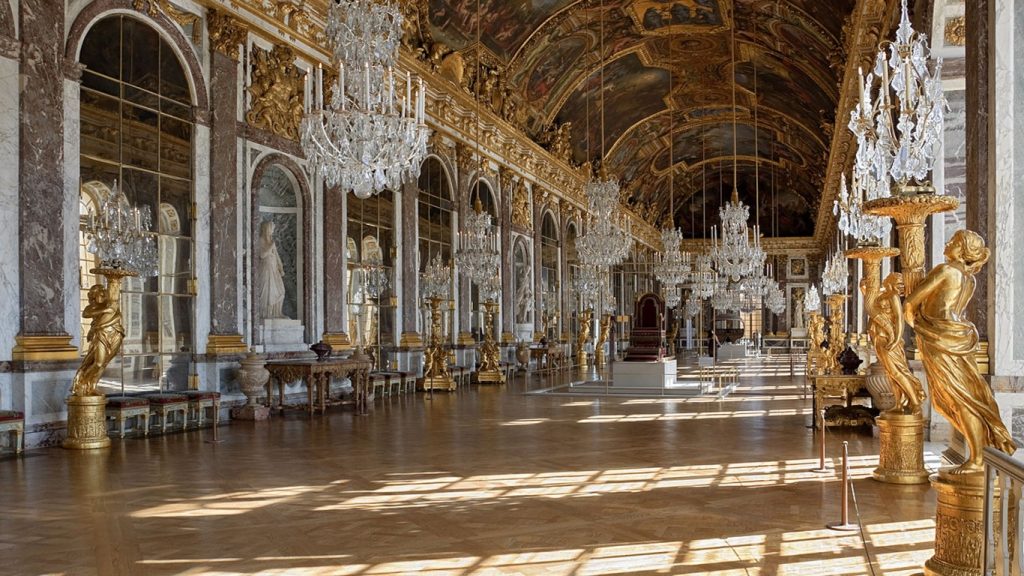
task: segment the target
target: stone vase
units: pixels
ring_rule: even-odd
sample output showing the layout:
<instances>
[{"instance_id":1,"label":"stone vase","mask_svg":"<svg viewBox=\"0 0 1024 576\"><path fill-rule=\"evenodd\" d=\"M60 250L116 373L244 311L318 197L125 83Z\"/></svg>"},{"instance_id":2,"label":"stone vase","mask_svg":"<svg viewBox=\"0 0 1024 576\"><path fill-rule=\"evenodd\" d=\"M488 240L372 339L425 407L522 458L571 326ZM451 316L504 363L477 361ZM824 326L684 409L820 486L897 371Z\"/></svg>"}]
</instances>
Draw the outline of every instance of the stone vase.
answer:
<instances>
[{"instance_id":1,"label":"stone vase","mask_svg":"<svg viewBox=\"0 0 1024 576\"><path fill-rule=\"evenodd\" d=\"M890 383L883 367L877 361L868 367L865 382L866 387L872 398L873 406L884 412L894 407L896 402Z\"/></svg>"},{"instance_id":2,"label":"stone vase","mask_svg":"<svg viewBox=\"0 0 1024 576\"><path fill-rule=\"evenodd\" d=\"M266 391L266 385L270 377L270 373L265 366L265 358L261 355L252 351L242 360L238 373L238 379L242 393L246 396L247 402L245 406L233 409L231 413L233 418L244 420L264 420L269 418L269 408L257 403L258 396Z\"/></svg>"}]
</instances>

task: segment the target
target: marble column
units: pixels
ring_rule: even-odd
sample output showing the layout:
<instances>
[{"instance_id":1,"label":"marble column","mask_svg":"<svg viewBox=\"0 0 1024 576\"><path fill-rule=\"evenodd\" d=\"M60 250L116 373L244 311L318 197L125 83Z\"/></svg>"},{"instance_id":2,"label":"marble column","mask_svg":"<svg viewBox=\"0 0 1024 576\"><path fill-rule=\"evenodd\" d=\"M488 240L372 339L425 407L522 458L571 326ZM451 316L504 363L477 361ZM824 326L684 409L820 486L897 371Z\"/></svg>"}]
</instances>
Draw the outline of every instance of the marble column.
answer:
<instances>
[{"instance_id":1,"label":"marble column","mask_svg":"<svg viewBox=\"0 0 1024 576\"><path fill-rule=\"evenodd\" d=\"M994 239L990 235L988 207L989 199L989 110L990 63L989 54L989 23L991 0L974 0L970 9L965 11L966 29L965 51L966 55L966 88L965 92L966 116L966 228L980 234L990 246ZM968 307L968 317L977 327L981 341L987 342L989 338L989 275L993 272L975 275L977 282L975 295Z\"/></svg>"},{"instance_id":2,"label":"marble column","mask_svg":"<svg viewBox=\"0 0 1024 576\"><path fill-rule=\"evenodd\" d=\"M239 260L240 237L237 132L239 71L238 67L239 51L238 32L240 25L227 16L219 15L210 18L211 36L215 26L219 26L218 31L228 30L232 34L216 36L222 39L234 39L213 42L210 64L211 71L210 88L214 96L211 101L210 188L211 228L210 235L211 301L211 332L207 346L207 354L227 354L243 352L247 349L243 340L239 300L241 279Z\"/></svg>"},{"instance_id":3,"label":"marble column","mask_svg":"<svg viewBox=\"0 0 1024 576\"><path fill-rule=\"evenodd\" d=\"M534 308L534 314L535 332L541 332L543 328L544 305L543 300L543 279L542 256L543 249L542 236L544 206L542 190L535 188L533 205L534 213L534 235L533 250L534 294L535 301Z\"/></svg>"},{"instance_id":4,"label":"marble column","mask_svg":"<svg viewBox=\"0 0 1024 576\"><path fill-rule=\"evenodd\" d=\"M515 186L523 186L522 182L514 183L510 172L503 170L501 180L502 188L500 192L502 210L499 224L501 252L501 282L502 290L501 301L502 317L501 328L503 340L510 338L514 331L514 319L515 313L514 304L513 277L514 273L513 262L512 237L512 199L514 194Z\"/></svg>"},{"instance_id":5,"label":"marble column","mask_svg":"<svg viewBox=\"0 0 1024 576\"><path fill-rule=\"evenodd\" d=\"M346 213L344 208L345 192L337 186L324 189L323 237L324 319L325 331L322 340L336 348L345 348L351 346L344 315L347 297L346 283L347 245L345 234Z\"/></svg>"},{"instance_id":6,"label":"marble column","mask_svg":"<svg viewBox=\"0 0 1024 576\"><path fill-rule=\"evenodd\" d=\"M419 276L426 263L418 263L418 203L419 187L417 182L407 182L403 188L401 203L401 225L403 240L400 261L401 268L404 272L401 290L402 312L402 331L399 345L405 347L422 347L424 344L422 336L418 331L417 320L418 312Z\"/></svg>"},{"instance_id":7,"label":"marble column","mask_svg":"<svg viewBox=\"0 0 1024 576\"><path fill-rule=\"evenodd\" d=\"M65 11L63 2L54 3L47 0L23 0L20 4L20 62L21 96L19 103L19 199L18 204L20 288L20 327L13 353L13 360L74 360L78 355L66 326L64 294L68 290L77 289L77 279L65 278L65 227L77 225L62 208L65 200L64 163L64 109L63 36Z\"/></svg>"}]
</instances>

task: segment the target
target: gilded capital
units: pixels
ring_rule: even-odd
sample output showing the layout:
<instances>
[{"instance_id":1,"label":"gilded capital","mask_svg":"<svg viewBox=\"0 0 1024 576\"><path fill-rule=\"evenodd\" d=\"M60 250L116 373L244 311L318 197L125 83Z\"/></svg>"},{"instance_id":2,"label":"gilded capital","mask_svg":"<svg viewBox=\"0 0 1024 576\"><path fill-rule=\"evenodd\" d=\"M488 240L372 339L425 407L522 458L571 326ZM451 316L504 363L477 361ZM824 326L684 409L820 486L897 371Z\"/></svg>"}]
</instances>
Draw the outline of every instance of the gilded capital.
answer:
<instances>
[{"instance_id":1,"label":"gilded capital","mask_svg":"<svg viewBox=\"0 0 1024 576\"><path fill-rule=\"evenodd\" d=\"M215 10L209 10L207 18L207 25L209 33L211 47L214 51L222 53L237 62L240 57L240 46L244 44L247 34L247 30L243 23L228 15Z\"/></svg>"}]
</instances>

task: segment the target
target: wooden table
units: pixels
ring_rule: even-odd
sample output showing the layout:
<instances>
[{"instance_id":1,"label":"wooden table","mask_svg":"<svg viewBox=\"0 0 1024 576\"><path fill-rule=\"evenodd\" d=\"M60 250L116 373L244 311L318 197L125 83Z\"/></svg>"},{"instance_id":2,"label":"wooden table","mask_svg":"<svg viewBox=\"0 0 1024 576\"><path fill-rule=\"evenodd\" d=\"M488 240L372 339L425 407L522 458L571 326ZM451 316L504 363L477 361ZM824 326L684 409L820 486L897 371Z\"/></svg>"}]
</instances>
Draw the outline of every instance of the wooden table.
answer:
<instances>
[{"instance_id":1,"label":"wooden table","mask_svg":"<svg viewBox=\"0 0 1024 576\"><path fill-rule=\"evenodd\" d=\"M810 377L814 393L813 402L813 414L815 427L822 425L820 411L824 409L825 398L841 398L847 407L850 406L852 397L859 391L866 388L865 381L865 375L861 374L848 375L837 374L833 375L815 375Z\"/></svg>"},{"instance_id":2,"label":"wooden table","mask_svg":"<svg viewBox=\"0 0 1024 576\"><path fill-rule=\"evenodd\" d=\"M311 416L318 408L322 413L326 408L331 378L351 378L355 394L355 411L360 414L368 413L369 382L370 360L353 358L341 359L328 358L321 361L313 359L278 360L265 363L271 376L267 383L267 406L273 408L273 398L272 387L275 382L278 386L279 408L283 411L285 385L300 379L304 380L307 388L308 408Z\"/></svg>"}]
</instances>

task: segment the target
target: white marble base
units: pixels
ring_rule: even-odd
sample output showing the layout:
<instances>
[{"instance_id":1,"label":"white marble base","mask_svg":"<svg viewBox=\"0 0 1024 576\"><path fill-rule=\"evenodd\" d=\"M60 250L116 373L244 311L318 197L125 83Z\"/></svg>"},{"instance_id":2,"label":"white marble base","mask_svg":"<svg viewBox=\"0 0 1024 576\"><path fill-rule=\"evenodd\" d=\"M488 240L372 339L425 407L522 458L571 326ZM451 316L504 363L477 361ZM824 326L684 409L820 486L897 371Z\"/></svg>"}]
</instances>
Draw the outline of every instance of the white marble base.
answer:
<instances>
[{"instance_id":1,"label":"white marble base","mask_svg":"<svg viewBox=\"0 0 1024 576\"><path fill-rule=\"evenodd\" d=\"M614 387L637 388L664 388L672 386L676 383L677 371L677 361L673 359L659 361L643 362L618 362L613 365L612 372L612 382Z\"/></svg>"},{"instance_id":2,"label":"white marble base","mask_svg":"<svg viewBox=\"0 0 1024 576\"><path fill-rule=\"evenodd\" d=\"M807 328L792 328L790 331L790 338L807 338Z\"/></svg>"},{"instance_id":3,"label":"white marble base","mask_svg":"<svg viewBox=\"0 0 1024 576\"><path fill-rule=\"evenodd\" d=\"M726 343L719 346L717 353L717 360L721 361L725 360L742 359L746 357L746 346L742 344L732 344Z\"/></svg>"},{"instance_id":4,"label":"white marble base","mask_svg":"<svg viewBox=\"0 0 1024 576\"><path fill-rule=\"evenodd\" d=\"M304 327L299 320L285 319L273 319L264 321L263 333L264 351L269 352L303 351L308 348L304 341Z\"/></svg>"},{"instance_id":5,"label":"white marble base","mask_svg":"<svg viewBox=\"0 0 1024 576\"><path fill-rule=\"evenodd\" d=\"M514 336L517 342L529 342L533 341L534 325L531 321L531 323L525 323L515 324Z\"/></svg>"}]
</instances>

